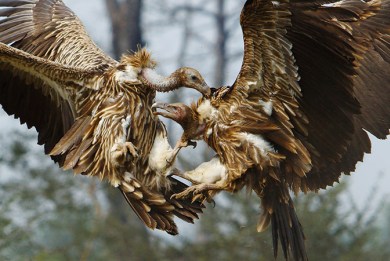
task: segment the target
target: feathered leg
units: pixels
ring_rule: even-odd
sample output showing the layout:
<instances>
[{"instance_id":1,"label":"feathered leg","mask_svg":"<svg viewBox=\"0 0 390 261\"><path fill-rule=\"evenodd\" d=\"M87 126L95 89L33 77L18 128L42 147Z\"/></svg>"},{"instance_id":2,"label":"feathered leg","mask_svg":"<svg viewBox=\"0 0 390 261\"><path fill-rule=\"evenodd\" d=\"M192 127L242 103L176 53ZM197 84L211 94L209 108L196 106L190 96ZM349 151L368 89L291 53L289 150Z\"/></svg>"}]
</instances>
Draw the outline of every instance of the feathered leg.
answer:
<instances>
[{"instance_id":1,"label":"feathered leg","mask_svg":"<svg viewBox=\"0 0 390 261\"><path fill-rule=\"evenodd\" d=\"M182 148L189 146L193 146L193 148L196 148L197 143L193 141L187 139L183 139L183 136L182 138L178 140L178 141L173 149L172 155L170 157L167 161L168 165L172 165L175 160L177 155Z\"/></svg>"}]
</instances>

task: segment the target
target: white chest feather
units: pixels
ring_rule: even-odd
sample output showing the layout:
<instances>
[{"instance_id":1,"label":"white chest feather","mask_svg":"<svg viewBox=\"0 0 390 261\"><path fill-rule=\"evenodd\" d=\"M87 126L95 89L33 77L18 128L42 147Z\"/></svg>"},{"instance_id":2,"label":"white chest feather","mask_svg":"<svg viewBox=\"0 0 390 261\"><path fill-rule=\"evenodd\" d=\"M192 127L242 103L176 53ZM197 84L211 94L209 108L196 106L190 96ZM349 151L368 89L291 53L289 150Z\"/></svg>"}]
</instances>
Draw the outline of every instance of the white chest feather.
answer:
<instances>
[{"instance_id":1,"label":"white chest feather","mask_svg":"<svg viewBox=\"0 0 390 261\"><path fill-rule=\"evenodd\" d=\"M186 174L190 177L193 182L198 183L214 184L218 182L223 181L227 178L227 170L225 166L220 162L219 158L215 157L209 161L201 164L195 169L191 171L187 171Z\"/></svg>"},{"instance_id":2,"label":"white chest feather","mask_svg":"<svg viewBox=\"0 0 390 261\"><path fill-rule=\"evenodd\" d=\"M240 138L244 141L244 140L250 143L258 149L263 156L267 156L267 153L270 152L275 152L273 146L260 135L256 135L244 132L239 134Z\"/></svg>"},{"instance_id":3,"label":"white chest feather","mask_svg":"<svg viewBox=\"0 0 390 261\"><path fill-rule=\"evenodd\" d=\"M200 121L206 120L209 119L215 119L217 116L218 111L211 105L210 100L205 100L198 106L197 111L199 113L199 117Z\"/></svg>"},{"instance_id":4,"label":"white chest feather","mask_svg":"<svg viewBox=\"0 0 390 261\"><path fill-rule=\"evenodd\" d=\"M167 137L161 134L158 134L155 138L155 140L149 156L149 168L163 175L168 171L169 171L169 167L167 170L167 165L171 165L173 164L168 164L168 160L171 156L173 152L173 150L168 141Z\"/></svg>"},{"instance_id":5,"label":"white chest feather","mask_svg":"<svg viewBox=\"0 0 390 261\"><path fill-rule=\"evenodd\" d=\"M124 71L123 70L119 70L116 72L115 73L115 78L117 82L123 83L127 82L128 83L136 83L140 80L138 80L138 75L140 71L140 70L135 68L135 67L128 65Z\"/></svg>"}]
</instances>

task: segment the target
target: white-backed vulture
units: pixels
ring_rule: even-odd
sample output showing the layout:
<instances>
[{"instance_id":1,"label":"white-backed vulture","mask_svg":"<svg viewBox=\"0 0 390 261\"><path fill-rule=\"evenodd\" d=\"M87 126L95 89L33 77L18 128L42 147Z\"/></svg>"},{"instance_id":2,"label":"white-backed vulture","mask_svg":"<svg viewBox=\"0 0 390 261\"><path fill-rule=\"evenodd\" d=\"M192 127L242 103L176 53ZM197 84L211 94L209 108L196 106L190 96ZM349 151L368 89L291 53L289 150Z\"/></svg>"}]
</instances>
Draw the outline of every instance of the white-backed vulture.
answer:
<instances>
[{"instance_id":1,"label":"white-backed vulture","mask_svg":"<svg viewBox=\"0 0 390 261\"><path fill-rule=\"evenodd\" d=\"M263 211L258 224L258 230L263 231L271 222L275 256L280 242L286 259L307 260L303 230L294 209L289 190L295 193L322 190L338 181L342 173L348 174L355 170L356 163L363 160L364 153L369 153L371 146L367 131L384 140L389 133L390 123L390 0L362 1L358 0L326 1L284 0L280 1L262 0L247 0L241 14L241 22L244 38L244 57L240 73L232 86L215 89L210 97L203 97L190 107L183 104L170 104L158 103L153 106L163 110L156 113L179 122L184 130L182 140L202 139L217 152L216 157L191 171L173 173L192 181L195 185L176 197L192 196L196 198L211 195L220 190L235 192L246 186L260 197Z\"/></svg>"},{"instance_id":2,"label":"white-backed vulture","mask_svg":"<svg viewBox=\"0 0 390 261\"><path fill-rule=\"evenodd\" d=\"M157 89L165 90L185 86L199 90L205 94L209 94L209 88L198 71L190 68L180 68L167 78L159 75L154 71L155 63L144 48L132 55L124 55L119 62L112 59L101 51L91 40L77 16L59 0L1 0L0 5L0 16L4 18L0 22L0 104L9 115L14 115L30 128L34 126L39 134L38 143L44 145L45 151L64 169L71 169L76 173L95 176L108 181L113 187L118 187L134 211L149 228L164 230L171 234L177 234L177 228L173 219L175 215L189 222L198 217L202 207L201 203L172 199L171 195L182 191L187 186L174 179L166 178L166 174L172 166L175 154L168 142L165 127L151 109Z\"/></svg>"}]
</instances>

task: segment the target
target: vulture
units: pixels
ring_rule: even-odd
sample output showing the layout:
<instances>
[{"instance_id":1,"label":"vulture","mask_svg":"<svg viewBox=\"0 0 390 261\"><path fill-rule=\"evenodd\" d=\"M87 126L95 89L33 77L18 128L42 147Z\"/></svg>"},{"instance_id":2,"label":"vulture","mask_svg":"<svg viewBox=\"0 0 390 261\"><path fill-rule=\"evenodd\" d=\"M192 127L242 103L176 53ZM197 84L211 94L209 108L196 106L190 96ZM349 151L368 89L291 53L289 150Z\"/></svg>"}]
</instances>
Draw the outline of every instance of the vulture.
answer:
<instances>
[{"instance_id":1,"label":"vulture","mask_svg":"<svg viewBox=\"0 0 390 261\"><path fill-rule=\"evenodd\" d=\"M113 186L119 189L129 204L146 226L152 229L159 229L171 234L177 234L177 227L172 217L176 216L191 223L202 211L203 205L199 202L171 198L172 194L181 192L188 186L172 178L167 177L166 173L170 171L176 154L169 144L165 127L151 107L154 102L156 91L160 89L165 91L182 86L193 88L207 95L211 91L198 71L187 67L178 69L167 78L156 73L155 69L156 63L145 49L140 49L136 53L123 56L119 62L114 60L102 52L91 40L77 16L60 0L0 0L0 7L0 55L0 104L9 115L13 115L30 128L34 126L39 134L38 143L44 145L45 152L64 169L72 169L74 173L95 176L108 181Z\"/></svg>"},{"instance_id":2,"label":"vulture","mask_svg":"<svg viewBox=\"0 0 390 261\"><path fill-rule=\"evenodd\" d=\"M275 258L281 243L285 260L308 260L304 242L305 238L302 227L295 212L290 193L317 191L337 183L342 173L349 174L355 170L355 166L371 148L368 132L380 139L385 139L389 133L390 123L390 0L361 1L357 0L328 1L284 0L277 1L265 0L247 0L241 13L240 20L244 41L244 55L241 69L233 85L213 89L210 96L205 95L190 106L180 103L173 104L157 103L152 106L159 109L155 114L169 118L180 124L184 131L181 140L204 140L217 154L210 161L202 163L194 170L184 172L176 169L171 173L191 181L194 185L173 197L180 198L206 199L219 191L235 192L246 186L260 198L262 211L257 227L260 233L271 223Z\"/></svg>"}]
</instances>

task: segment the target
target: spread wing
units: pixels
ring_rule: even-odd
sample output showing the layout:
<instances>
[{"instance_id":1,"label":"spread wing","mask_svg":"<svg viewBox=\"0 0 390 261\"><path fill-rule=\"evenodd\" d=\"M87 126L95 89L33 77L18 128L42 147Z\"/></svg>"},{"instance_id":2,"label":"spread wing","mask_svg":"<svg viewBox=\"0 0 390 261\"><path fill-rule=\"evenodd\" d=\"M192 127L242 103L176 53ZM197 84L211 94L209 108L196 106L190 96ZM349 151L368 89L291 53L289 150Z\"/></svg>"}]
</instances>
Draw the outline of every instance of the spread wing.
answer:
<instances>
[{"instance_id":1,"label":"spread wing","mask_svg":"<svg viewBox=\"0 0 390 261\"><path fill-rule=\"evenodd\" d=\"M303 98L300 104L309 121L307 141L315 148L311 150L313 169L307 176L307 187L313 190L331 185L337 180L342 172L347 173L354 171L357 161L361 161L365 153L370 152L370 141L366 131L370 132L379 138L384 139L389 134L390 122L390 94L389 90L390 70L390 1L386 0L361 1L353 0L348 0L331 4L323 5L294 2L292 10L292 26L287 35L293 45L292 50L298 66L301 79L299 83L302 89Z\"/></svg>"},{"instance_id":2,"label":"spread wing","mask_svg":"<svg viewBox=\"0 0 390 261\"><path fill-rule=\"evenodd\" d=\"M300 180L310 169L312 164L308 150L299 139L307 135L307 118L299 105L302 98L302 93L299 83L298 69L292 49L292 44L288 38L288 30L291 26L291 15L290 6L287 0L277 2L269 0L254 0L246 2L241 14L241 23L244 39L244 56L241 70L232 88L230 95L226 95L229 105L231 100L241 99L243 103L252 106L238 106L238 116L244 122L240 128L251 133L259 133L267 140L271 142L279 154L274 156L284 158L285 167L281 167L284 177L290 185L296 180Z\"/></svg>"},{"instance_id":3,"label":"spread wing","mask_svg":"<svg viewBox=\"0 0 390 261\"><path fill-rule=\"evenodd\" d=\"M300 87L298 83L299 79L298 70L292 50L292 44L287 37L288 28L291 28L291 13L289 4L287 0L277 2L268 0L254 0L252 1L247 1L242 11L240 20L243 32L244 40L244 54L243 63L239 74L233 86L232 94L248 100L255 99L263 104L270 102L272 103L273 117L288 131L294 127L297 131L304 134L307 133L307 119L301 111L299 105L299 101L302 95Z\"/></svg>"},{"instance_id":4,"label":"spread wing","mask_svg":"<svg viewBox=\"0 0 390 261\"><path fill-rule=\"evenodd\" d=\"M75 14L60 0L0 0L0 17L5 18L0 21L0 42L10 44L14 47L20 49L33 55L55 61L65 65L87 69L93 69L97 68L104 69L116 62L99 49L90 38L81 22Z\"/></svg>"},{"instance_id":5,"label":"spread wing","mask_svg":"<svg viewBox=\"0 0 390 261\"><path fill-rule=\"evenodd\" d=\"M230 94L240 99L255 100L260 99L262 103L272 102L272 113L270 120L280 126L290 135L301 142L310 154L312 169L303 180L292 182L294 187L299 187L303 190L316 190L333 184L339 177L342 172L348 173L354 170L357 161L362 160L364 153L370 152L370 142L365 129L379 138L384 138L389 134L390 120L390 98L388 87L390 80L390 1L386 0L361 1L355 0L347 0L331 4L318 1L289 1L247 0L241 15L241 22L244 38L244 59L240 73Z\"/></svg>"},{"instance_id":6,"label":"spread wing","mask_svg":"<svg viewBox=\"0 0 390 261\"><path fill-rule=\"evenodd\" d=\"M73 73L80 70L101 73L116 62L107 56L95 45L87 34L82 24L72 11L65 6L62 1L54 0L0 0L0 42L7 44L33 55L55 62L56 65L37 60L44 64L41 68L46 71L52 66L60 69L60 64L67 66L68 70L72 70L72 75L77 78ZM0 71L0 103L5 111L9 114L19 118L22 123L27 123L28 127L34 126L39 133L39 144L45 144L45 152L48 153L74 122L74 106L65 95L59 85L55 88L48 82L37 77L43 72L35 73L28 72L14 66L3 66L11 61L2 53L2 65ZM35 59L24 55L23 61L30 61L28 66L36 68L41 66L32 66L31 62Z\"/></svg>"},{"instance_id":7,"label":"spread wing","mask_svg":"<svg viewBox=\"0 0 390 261\"><path fill-rule=\"evenodd\" d=\"M253 0L246 2L241 14L240 21L244 38L244 57L242 67L238 77L234 85L235 89L240 89L249 93L262 91L265 89L269 92L289 90L295 96L300 96L300 89L298 83L298 76L297 69L291 49L292 46L286 37L287 29L291 24L290 18L291 14L286 0L277 2L266 0Z\"/></svg>"},{"instance_id":8,"label":"spread wing","mask_svg":"<svg viewBox=\"0 0 390 261\"><path fill-rule=\"evenodd\" d=\"M20 118L21 123L26 123L29 128L35 126L39 134L39 144L45 144L46 153L48 153L62 136L71 126L75 117L76 109L75 100L76 94L88 91L94 91L96 78L100 75L99 71L77 69L75 68L69 68L54 62L34 56L4 44L0 42L0 73L1 77L0 90L0 102L5 111Z\"/></svg>"}]
</instances>

